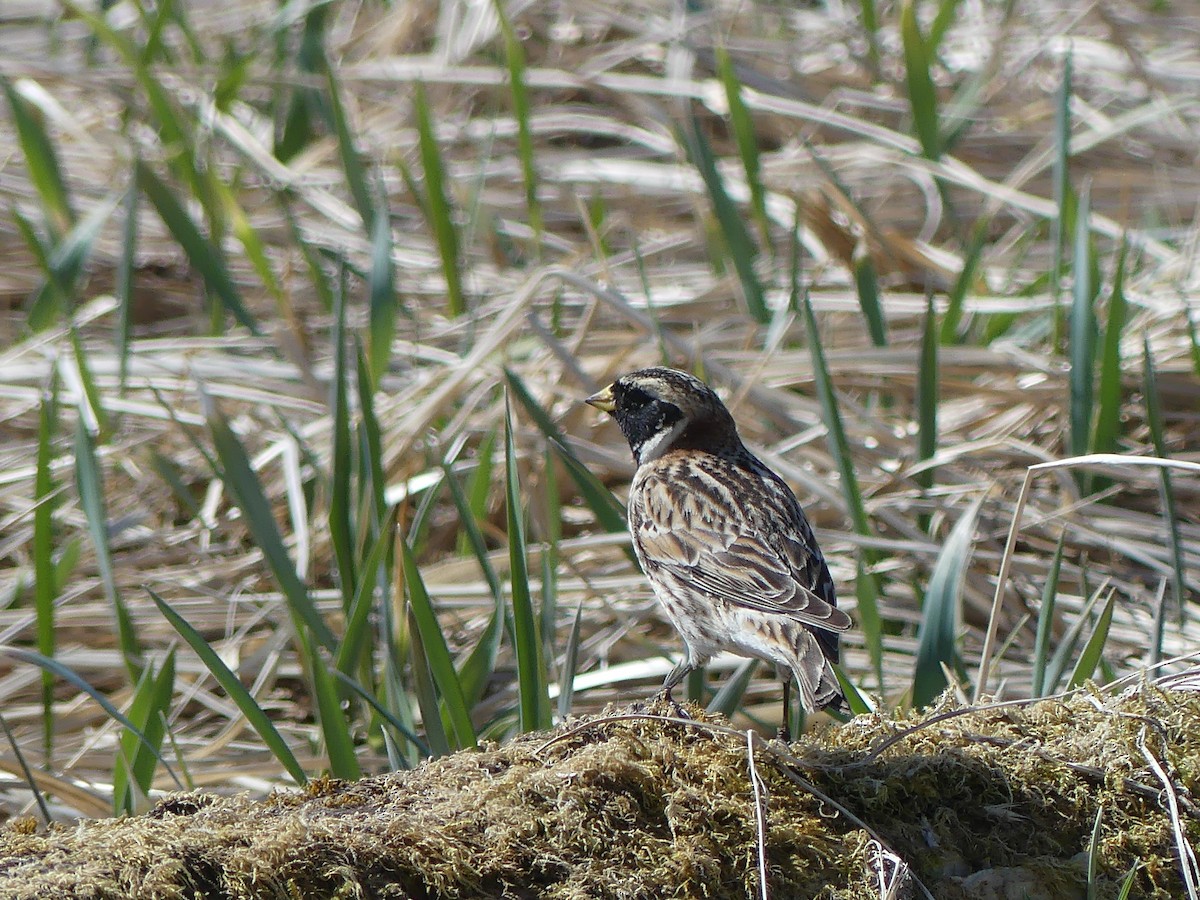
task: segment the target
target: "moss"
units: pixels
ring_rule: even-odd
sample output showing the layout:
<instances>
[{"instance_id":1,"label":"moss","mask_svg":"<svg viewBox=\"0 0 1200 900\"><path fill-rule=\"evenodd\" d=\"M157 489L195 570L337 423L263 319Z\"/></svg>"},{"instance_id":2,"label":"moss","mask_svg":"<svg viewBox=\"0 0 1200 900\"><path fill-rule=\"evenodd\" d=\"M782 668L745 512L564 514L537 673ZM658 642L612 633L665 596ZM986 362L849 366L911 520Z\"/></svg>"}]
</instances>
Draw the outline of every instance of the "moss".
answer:
<instances>
[{"instance_id":1,"label":"moss","mask_svg":"<svg viewBox=\"0 0 1200 900\"><path fill-rule=\"evenodd\" d=\"M359 897L740 898L757 893L757 827L744 738L704 727L705 717L688 726L630 715L573 722L549 737L541 734L429 762L418 769L350 783L327 779L261 800L180 793L163 798L149 815L34 830L25 819L0 831L0 895L7 897ZM879 896L868 862L872 835L794 783L796 773L851 811L909 864L937 898L1006 896L1075 897L1085 889L1086 855L1097 810L1102 809L1099 849L1103 896L1140 859L1137 897L1183 897L1169 818L1136 741L1146 726L1149 745L1179 778L1178 790L1194 793L1200 747L1200 697L1147 690L1118 701L1084 696L1022 708L970 712L915 730L874 756L871 748L945 709L899 720L871 716L824 730L786 749L775 743L756 753L756 767L766 789L769 876L773 895L846 899Z\"/></svg>"}]
</instances>

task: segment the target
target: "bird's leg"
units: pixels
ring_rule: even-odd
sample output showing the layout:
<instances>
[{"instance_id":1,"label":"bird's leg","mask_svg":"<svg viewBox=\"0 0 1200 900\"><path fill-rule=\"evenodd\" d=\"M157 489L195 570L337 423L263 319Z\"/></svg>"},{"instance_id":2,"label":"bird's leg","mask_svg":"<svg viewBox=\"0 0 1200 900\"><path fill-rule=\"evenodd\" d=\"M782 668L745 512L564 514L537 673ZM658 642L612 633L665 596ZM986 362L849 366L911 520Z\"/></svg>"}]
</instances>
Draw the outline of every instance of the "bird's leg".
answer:
<instances>
[{"instance_id":1,"label":"bird's leg","mask_svg":"<svg viewBox=\"0 0 1200 900\"><path fill-rule=\"evenodd\" d=\"M777 736L781 741L788 742L792 741L791 716L792 711L791 692L792 685L791 672L788 677L783 681L783 709L782 724L778 732Z\"/></svg>"},{"instance_id":2,"label":"bird's leg","mask_svg":"<svg viewBox=\"0 0 1200 900\"><path fill-rule=\"evenodd\" d=\"M672 696L672 691L696 666L691 662L690 657L685 657L669 673L662 686L659 696L672 707L673 713L682 718L691 718L686 711Z\"/></svg>"}]
</instances>

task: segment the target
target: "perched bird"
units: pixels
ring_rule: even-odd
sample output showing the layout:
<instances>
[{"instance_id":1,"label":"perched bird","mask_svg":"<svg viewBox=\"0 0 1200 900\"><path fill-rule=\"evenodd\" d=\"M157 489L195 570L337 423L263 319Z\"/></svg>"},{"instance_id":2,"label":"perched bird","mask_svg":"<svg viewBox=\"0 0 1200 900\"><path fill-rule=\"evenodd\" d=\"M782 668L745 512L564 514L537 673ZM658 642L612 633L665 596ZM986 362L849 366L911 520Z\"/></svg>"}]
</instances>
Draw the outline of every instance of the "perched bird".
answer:
<instances>
[{"instance_id":1,"label":"perched bird","mask_svg":"<svg viewBox=\"0 0 1200 900\"><path fill-rule=\"evenodd\" d=\"M847 706L830 663L838 661L839 634L849 628L852 620L838 608L831 575L798 500L782 479L744 447L731 414L714 391L699 379L678 370L656 367L625 374L585 402L612 415L628 442L637 468L628 497L628 521L636 554L660 603L683 639L686 654L663 683L663 696L671 701L671 691L688 673L722 650L767 661L790 675L785 681L785 729L788 717L790 684L794 677L806 711Z\"/></svg>"}]
</instances>

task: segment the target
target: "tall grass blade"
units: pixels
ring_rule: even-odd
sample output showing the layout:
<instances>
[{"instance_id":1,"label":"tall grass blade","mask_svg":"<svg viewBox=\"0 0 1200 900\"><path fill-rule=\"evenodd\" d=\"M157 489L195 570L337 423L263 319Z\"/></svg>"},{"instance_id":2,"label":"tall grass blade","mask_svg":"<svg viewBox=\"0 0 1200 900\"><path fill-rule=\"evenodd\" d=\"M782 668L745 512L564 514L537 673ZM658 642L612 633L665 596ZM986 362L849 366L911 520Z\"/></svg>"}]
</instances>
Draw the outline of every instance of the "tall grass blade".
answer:
<instances>
[{"instance_id":1,"label":"tall grass blade","mask_svg":"<svg viewBox=\"0 0 1200 900\"><path fill-rule=\"evenodd\" d=\"M1101 659L1108 636L1112 620L1115 597L1115 590L1110 590L1108 597L1095 626L1079 657L1068 681L1068 690L1079 686L1092 677Z\"/></svg>"},{"instance_id":2,"label":"tall grass blade","mask_svg":"<svg viewBox=\"0 0 1200 900\"><path fill-rule=\"evenodd\" d=\"M1046 670L1050 655L1049 646L1053 631L1054 615L1066 536L1065 530L1061 534L1043 588L1041 603L1039 607L1032 671L1031 698L1045 697L1048 693L1046 682Z\"/></svg>"},{"instance_id":3,"label":"tall grass blade","mask_svg":"<svg viewBox=\"0 0 1200 900\"><path fill-rule=\"evenodd\" d=\"M918 646L912 690L912 704L914 708L923 707L935 700L948 684L943 667L955 668L957 664L956 642L958 635L962 587L974 540L975 525L983 499L982 494L962 516L952 529L934 566L924 600L918 634Z\"/></svg>"},{"instance_id":4,"label":"tall grass blade","mask_svg":"<svg viewBox=\"0 0 1200 900\"><path fill-rule=\"evenodd\" d=\"M446 188L447 179L443 159L433 128L431 111L423 84L417 83L413 100L417 123L419 147L426 187L425 203L430 226L433 230L446 284L448 315L453 318L461 315L466 308L460 272L460 257L458 228L454 221L452 208Z\"/></svg>"},{"instance_id":5,"label":"tall grass blade","mask_svg":"<svg viewBox=\"0 0 1200 900\"><path fill-rule=\"evenodd\" d=\"M932 459L937 452L938 442L938 413L940 394L940 381L937 314L931 293L927 298L916 395L916 403L918 422L918 459L923 462ZM932 486L935 473L933 467L927 467L916 474L915 479L920 486L927 490Z\"/></svg>"},{"instance_id":6,"label":"tall grass blade","mask_svg":"<svg viewBox=\"0 0 1200 900\"><path fill-rule=\"evenodd\" d=\"M402 539L398 541L402 554L403 573L409 601L409 609L418 633L429 673L441 698L455 738L455 746L459 748L476 747L477 739L463 687L441 630L433 605L420 574L413 552L407 541Z\"/></svg>"},{"instance_id":7,"label":"tall grass blade","mask_svg":"<svg viewBox=\"0 0 1200 900\"><path fill-rule=\"evenodd\" d=\"M855 588L857 603L857 624L863 636L865 646L868 652L876 679L876 684L881 695L885 693L883 666L883 624L879 609L879 586L877 576L866 568L863 559L856 559L857 574Z\"/></svg>"},{"instance_id":8,"label":"tall grass blade","mask_svg":"<svg viewBox=\"0 0 1200 900\"><path fill-rule=\"evenodd\" d=\"M1187 621L1187 592L1184 576L1186 565L1185 551L1179 528L1179 518L1169 469L1164 467L1159 470L1159 485L1160 499L1167 528L1172 572L1172 590L1176 605L1178 623L1182 627ZM1165 435L1156 373L1148 335L1143 334L1143 389L1146 419L1157 457L1166 459L1169 455Z\"/></svg>"},{"instance_id":9,"label":"tall grass blade","mask_svg":"<svg viewBox=\"0 0 1200 900\"><path fill-rule=\"evenodd\" d=\"M356 671L363 660L364 649L370 644L371 614L375 604L375 587L385 588L389 580L392 563L390 551L393 545L395 521L393 513L375 539L362 563L360 576L355 581L355 590L349 602L344 632L337 648L335 667L339 672L348 674Z\"/></svg>"},{"instance_id":10,"label":"tall grass blade","mask_svg":"<svg viewBox=\"0 0 1200 900\"><path fill-rule=\"evenodd\" d=\"M728 52L724 47L716 47L717 75L723 87L729 113L730 125L742 163L750 196L751 215L760 233L761 246L768 249L772 247L770 223L766 208L766 193L762 182L757 138L751 116L742 98L741 86Z\"/></svg>"},{"instance_id":11,"label":"tall grass blade","mask_svg":"<svg viewBox=\"0 0 1200 900\"><path fill-rule=\"evenodd\" d=\"M572 453L565 437L514 371L506 367L504 371L508 387L556 451L587 505L596 516L600 526L610 533L619 533L627 529L624 509L604 484L585 466Z\"/></svg>"},{"instance_id":12,"label":"tall grass blade","mask_svg":"<svg viewBox=\"0 0 1200 900\"><path fill-rule=\"evenodd\" d=\"M30 329L37 331L49 325L56 313L66 307L68 312L76 293L76 285L90 256L99 233L117 205L117 199L114 195L99 203L89 210L50 251L45 260L46 283L41 286L31 302L28 320Z\"/></svg>"},{"instance_id":13,"label":"tall grass blade","mask_svg":"<svg viewBox=\"0 0 1200 900\"><path fill-rule=\"evenodd\" d=\"M306 626L318 643L332 652L337 644L332 633L318 612L285 547L271 508L258 478L252 468L245 450L217 405L205 396L208 425L221 470L216 473L221 478L232 498L242 512L251 535L262 552L277 583L285 597L299 635L302 625Z\"/></svg>"},{"instance_id":14,"label":"tall grass blade","mask_svg":"<svg viewBox=\"0 0 1200 900\"><path fill-rule=\"evenodd\" d=\"M37 651L49 659L55 656L57 637L55 617L55 601L60 589L54 558L56 539L54 516L59 490L53 475L53 440L58 426L58 376L55 368L48 387L41 399L38 421L37 453L35 466L33 544L35 629ZM41 676L43 747L46 762L50 762L53 754L54 718L53 674L43 669Z\"/></svg>"},{"instance_id":15,"label":"tall grass blade","mask_svg":"<svg viewBox=\"0 0 1200 900\"><path fill-rule=\"evenodd\" d=\"M739 664L733 674L728 677L710 700L706 708L708 712L731 717L740 706L743 698L758 668L758 659L748 659Z\"/></svg>"},{"instance_id":16,"label":"tall grass blade","mask_svg":"<svg viewBox=\"0 0 1200 900\"><path fill-rule=\"evenodd\" d=\"M757 251L737 207L729 196L717 167L715 157L697 119L693 116L678 138L705 183L724 245L726 255L736 272L749 313L758 323L767 324L771 317L760 282L754 268Z\"/></svg>"},{"instance_id":17,"label":"tall grass blade","mask_svg":"<svg viewBox=\"0 0 1200 900\"><path fill-rule=\"evenodd\" d=\"M116 334L116 353L118 361L118 392L123 395L128 378L130 342L133 318L134 284L137 262L138 226L139 199L141 195L136 180L136 170L125 192L123 203L123 220L121 242L121 252L117 267L114 293L118 303Z\"/></svg>"},{"instance_id":18,"label":"tall grass blade","mask_svg":"<svg viewBox=\"0 0 1200 900\"><path fill-rule=\"evenodd\" d=\"M559 676L558 716L560 721L566 720L571 713L574 691L574 683L578 668L578 656L583 616L583 602L582 597L578 604L564 652L564 660Z\"/></svg>"},{"instance_id":19,"label":"tall grass blade","mask_svg":"<svg viewBox=\"0 0 1200 900\"><path fill-rule=\"evenodd\" d=\"M1116 452L1121 426L1120 418L1123 395L1120 343L1125 324L1128 304L1124 291L1124 281L1127 253L1127 245L1123 243L1118 255L1109 304L1101 357L1098 408L1094 437L1090 452L1097 453Z\"/></svg>"},{"instance_id":20,"label":"tall grass blade","mask_svg":"<svg viewBox=\"0 0 1200 900\"><path fill-rule=\"evenodd\" d=\"M372 384L378 386L389 365L399 302L395 285L395 272L392 254L393 246L393 236L388 214L382 210L375 220L372 236L371 268L368 282L369 290L369 335L368 350L369 368Z\"/></svg>"},{"instance_id":21,"label":"tall grass blade","mask_svg":"<svg viewBox=\"0 0 1200 900\"><path fill-rule=\"evenodd\" d=\"M102 478L96 456L94 441L84 422L84 418L81 414L77 421L75 444L76 483L81 507L85 514L99 572L106 595L114 610L119 647L132 682L137 682L142 665L142 652L132 620L117 586L108 537L108 525Z\"/></svg>"},{"instance_id":22,"label":"tall grass blade","mask_svg":"<svg viewBox=\"0 0 1200 900\"><path fill-rule=\"evenodd\" d=\"M168 186L158 178L146 164L139 163L137 167L137 183L154 207L168 230L184 251L192 265L202 276L209 290L219 298L224 307L242 325L255 334L260 334L257 324L245 306L228 270L223 253L213 241L204 236Z\"/></svg>"},{"instance_id":23,"label":"tall grass blade","mask_svg":"<svg viewBox=\"0 0 1200 900\"><path fill-rule=\"evenodd\" d=\"M843 492L851 520L857 533L864 536L870 536L871 531L865 507L853 464L853 457L842 422L835 393L826 362L810 299L806 291L803 295L803 313L810 351L812 357L815 387L821 404L827 431L830 453L838 463ZM865 548L863 554L868 563L874 562L875 553Z\"/></svg>"},{"instance_id":24,"label":"tall grass blade","mask_svg":"<svg viewBox=\"0 0 1200 900\"><path fill-rule=\"evenodd\" d=\"M931 73L934 53L921 32L917 14L917 0L903 0L901 7L901 31L906 71L906 80L915 133L921 146L923 155L932 162L940 159L942 149L937 96Z\"/></svg>"},{"instance_id":25,"label":"tall grass blade","mask_svg":"<svg viewBox=\"0 0 1200 900\"><path fill-rule=\"evenodd\" d=\"M346 292L340 289L336 294L331 337L333 374L329 404L331 411L332 453L329 477L329 533L344 609L348 609L356 592L355 535L352 526L352 493L351 482L354 476L350 415L351 408L347 373L346 298Z\"/></svg>"},{"instance_id":26,"label":"tall grass blade","mask_svg":"<svg viewBox=\"0 0 1200 900\"><path fill-rule=\"evenodd\" d=\"M144 733L113 705L107 698L73 670L55 659L50 658L33 651L11 646L0 645L0 656L7 656L12 659L37 666L68 682L78 690L92 698L104 711L113 720L135 735L143 746L147 747L181 790L184 786L170 765Z\"/></svg>"},{"instance_id":27,"label":"tall grass blade","mask_svg":"<svg viewBox=\"0 0 1200 900\"><path fill-rule=\"evenodd\" d=\"M1098 592L1090 596L1079 616L1074 620L1060 641L1046 668L1045 689L1048 694L1056 692L1066 670L1068 662L1073 656L1094 608L1101 594ZM1081 568L1085 574L1082 578L1082 587L1085 597L1088 590L1086 570Z\"/></svg>"},{"instance_id":28,"label":"tall grass blade","mask_svg":"<svg viewBox=\"0 0 1200 900\"><path fill-rule=\"evenodd\" d=\"M1071 127L1070 103L1072 94L1073 51L1069 47L1063 63L1062 77L1056 98L1054 128L1054 156L1052 168L1053 190L1056 213L1051 223L1052 255L1052 265L1050 273L1050 294L1055 310L1055 346L1060 345L1063 329L1063 311L1060 302L1066 243L1074 225L1075 201L1070 183L1070 149Z\"/></svg>"},{"instance_id":29,"label":"tall grass blade","mask_svg":"<svg viewBox=\"0 0 1200 900\"><path fill-rule=\"evenodd\" d=\"M543 215L538 196L538 176L535 164L535 154L531 124L531 104L526 83L527 64L524 50L505 11L503 0L493 0L503 37L512 103L518 130L517 153L521 165L529 223L539 239L544 229Z\"/></svg>"},{"instance_id":30,"label":"tall grass blade","mask_svg":"<svg viewBox=\"0 0 1200 900\"><path fill-rule=\"evenodd\" d=\"M20 745L4 717L0 714L0 727L3 731L24 779L24 784L28 788L36 803L44 823L49 826L51 820L51 816L47 802L42 792L38 787L37 780L22 751Z\"/></svg>"},{"instance_id":31,"label":"tall grass blade","mask_svg":"<svg viewBox=\"0 0 1200 900\"><path fill-rule=\"evenodd\" d=\"M333 668L329 673L367 704L381 720L403 736L419 753L425 756L431 755L429 747L397 716L382 703L379 698L367 690L359 683L351 677Z\"/></svg>"},{"instance_id":32,"label":"tall grass blade","mask_svg":"<svg viewBox=\"0 0 1200 900\"><path fill-rule=\"evenodd\" d=\"M1094 306L1096 287L1092 280L1092 252L1090 236L1089 189L1085 186L1079 201L1074 241L1073 270L1074 277L1072 307L1070 322L1069 435L1071 455L1079 456L1088 453L1094 409L1094 367L1096 354L1097 330Z\"/></svg>"},{"instance_id":33,"label":"tall grass blade","mask_svg":"<svg viewBox=\"0 0 1200 900\"><path fill-rule=\"evenodd\" d=\"M882 308L877 271L865 241L860 241L856 246L852 257L853 275L860 307L863 313L872 343L877 347L885 347L888 343L885 320Z\"/></svg>"},{"instance_id":34,"label":"tall grass blade","mask_svg":"<svg viewBox=\"0 0 1200 900\"><path fill-rule=\"evenodd\" d=\"M173 650L166 655L161 671L155 672L153 665L147 666L134 690L134 695L127 714L130 720L141 729L149 744L143 744L136 734L127 731L122 735L117 748L117 757L113 775L113 809L115 815L136 814L145 810L157 763L156 754L151 750L160 750L166 730L165 724L174 690L175 674L175 655Z\"/></svg>"},{"instance_id":35,"label":"tall grass blade","mask_svg":"<svg viewBox=\"0 0 1200 900\"><path fill-rule=\"evenodd\" d=\"M320 65L324 69L328 102L321 107L328 117L330 127L336 136L340 159L350 192L361 218L365 234L370 239L374 238L381 212L373 201L369 178L362 156L355 143L353 133L342 100L334 69L327 62L322 54Z\"/></svg>"},{"instance_id":36,"label":"tall grass blade","mask_svg":"<svg viewBox=\"0 0 1200 900\"><path fill-rule=\"evenodd\" d=\"M0 81L11 111L12 121L30 180L38 195L49 233L56 240L70 229L75 221L75 213L54 145L44 127L38 109L18 92L9 78L0 76Z\"/></svg>"},{"instance_id":37,"label":"tall grass blade","mask_svg":"<svg viewBox=\"0 0 1200 900\"><path fill-rule=\"evenodd\" d=\"M213 677L246 718L247 722L253 728L276 759L298 784L306 784L307 777L285 741L275 728L270 718L233 672L194 627L151 589L147 588L148 593L162 614L197 655Z\"/></svg>"},{"instance_id":38,"label":"tall grass blade","mask_svg":"<svg viewBox=\"0 0 1200 900\"><path fill-rule=\"evenodd\" d=\"M958 343L961 338L959 330L962 322L965 300L968 294L973 290L984 247L988 239L988 222L981 218L974 226L963 261L963 266L947 297L947 305L940 332L940 342L944 344Z\"/></svg>"},{"instance_id":39,"label":"tall grass blade","mask_svg":"<svg viewBox=\"0 0 1200 900\"><path fill-rule=\"evenodd\" d=\"M550 710L546 672L542 657L542 644L529 584L523 508L518 465L512 422L511 407L506 395L505 418L505 468L506 512L509 548L515 650L518 672L519 724L522 732L544 730L550 726Z\"/></svg>"},{"instance_id":40,"label":"tall grass blade","mask_svg":"<svg viewBox=\"0 0 1200 900\"><path fill-rule=\"evenodd\" d=\"M502 584L489 559L486 543L478 523L482 515L471 509L470 502L449 465L444 465L445 481L449 488L458 513L461 532L479 564L494 600L494 608L490 619L477 644L461 668L460 673L464 694L472 709L482 698L487 685L494 672L506 620L506 609Z\"/></svg>"},{"instance_id":41,"label":"tall grass blade","mask_svg":"<svg viewBox=\"0 0 1200 900\"><path fill-rule=\"evenodd\" d=\"M361 778L362 773L355 753L353 737L341 704L341 695L337 681L333 676L322 655L310 642L304 642L304 648L307 652L307 665L311 680L311 687L316 704L318 721L325 741L325 747L331 773L338 778L353 780Z\"/></svg>"}]
</instances>

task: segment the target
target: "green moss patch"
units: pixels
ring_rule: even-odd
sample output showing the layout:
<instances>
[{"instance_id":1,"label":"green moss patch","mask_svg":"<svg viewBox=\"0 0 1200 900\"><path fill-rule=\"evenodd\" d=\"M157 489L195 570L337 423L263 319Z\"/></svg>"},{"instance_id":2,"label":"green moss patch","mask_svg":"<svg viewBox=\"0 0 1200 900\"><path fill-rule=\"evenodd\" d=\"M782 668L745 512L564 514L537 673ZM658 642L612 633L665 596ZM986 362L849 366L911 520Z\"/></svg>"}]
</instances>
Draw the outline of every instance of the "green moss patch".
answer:
<instances>
[{"instance_id":1,"label":"green moss patch","mask_svg":"<svg viewBox=\"0 0 1200 900\"><path fill-rule=\"evenodd\" d=\"M31 820L11 823L0 833L0 895L7 897L478 897L757 897L759 832L745 736L709 727L723 722L706 716L686 725L662 721L663 707L574 721L556 731L429 762L417 769L349 783L327 780L261 800L190 793L165 796L148 815L37 829ZM1134 862L1140 862L1135 897L1184 896L1163 788L1139 747L1139 740L1171 774L1191 841L1200 836L1200 824L1189 812L1200 756L1200 696L1147 689L1119 700L1093 695L934 719L944 708L903 720L867 717L822 730L797 744L757 743L754 762L764 788L769 889L774 897L878 898L874 838L900 856L935 897L1083 897L1094 823L1099 810L1099 896L1110 896ZM833 806L796 782L798 776L837 803Z\"/></svg>"}]
</instances>

